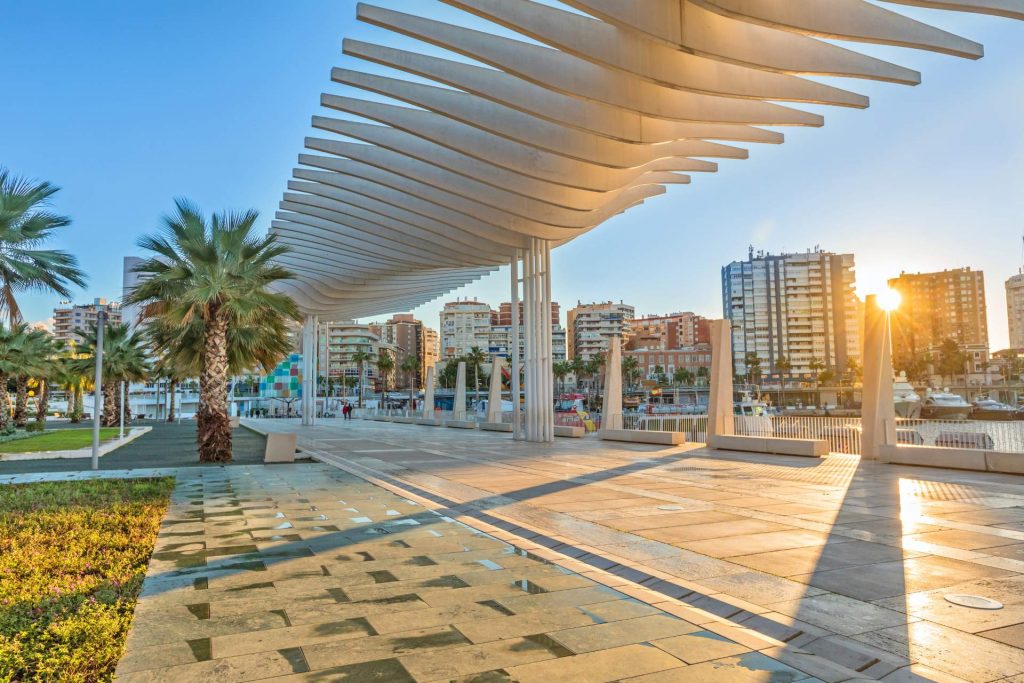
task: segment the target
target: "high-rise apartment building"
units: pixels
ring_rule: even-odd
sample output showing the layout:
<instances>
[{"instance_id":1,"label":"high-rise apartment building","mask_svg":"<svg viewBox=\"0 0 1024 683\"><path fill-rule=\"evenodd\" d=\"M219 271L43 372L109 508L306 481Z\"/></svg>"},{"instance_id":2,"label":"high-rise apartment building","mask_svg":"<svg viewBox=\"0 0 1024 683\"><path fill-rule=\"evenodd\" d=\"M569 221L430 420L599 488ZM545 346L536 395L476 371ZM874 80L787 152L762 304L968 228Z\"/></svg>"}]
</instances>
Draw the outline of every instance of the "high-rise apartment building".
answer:
<instances>
[{"instance_id":1,"label":"high-rise apartment building","mask_svg":"<svg viewBox=\"0 0 1024 683\"><path fill-rule=\"evenodd\" d=\"M788 375L812 373L812 361L818 361L835 372L845 372L851 359L859 360L860 350L861 306L854 292L855 270L854 256L816 250L799 253L773 255L751 250L747 260L730 263L722 269L723 306L725 318L731 321L735 373L745 376L747 369L744 360L750 352L759 357L762 376L776 374L778 360L784 356L790 364Z\"/></svg>"},{"instance_id":2,"label":"high-rise apartment building","mask_svg":"<svg viewBox=\"0 0 1024 683\"><path fill-rule=\"evenodd\" d=\"M107 324L120 324L122 320L122 312L117 303L112 302L108 303L105 299L98 299L96 303L84 305L63 305L55 308L53 314L54 321L53 334L55 339L70 344L80 345L83 340L82 332L86 332L97 323L97 315L100 305L105 308L107 316Z\"/></svg>"},{"instance_id":3,"label":"high-rise apartment building","mask_svg":"<svg viewBox=\"0 0 1024 683\"><path fill-rule=\"evenodd\" d=\"M512 307L510 302L502 302L493 318L487 351L491 355L497 355L507 359L511 357L510 352L512 333ZM556 302L551 302L552 362L560 362L565 360L567 356L566 347L566 332L560 323L560 305ZM524 361L526 343L522 304L520 301L519 306L519 355L520 361Z\"/></svg>"},{"instance_id":4,"label":"high-rise apartment building","mask_svg":"<svg viewBox=\"0 0 1024 683\"><path fill-rule=\"evenodd\" d=\"M146 277L134 271L145 260L139 257L127 256L123 258L122 287L122 303ZM121 311L122 319L129 327L133 329L138 326L139 322L140 308L136 305L122 305Z\"/></svg>"},{"instance_id":5,"label":"high-rise apartment building","mask_svg":"<svg viewBox=\"0 0 1024 683\"><path fill-rule=\"evenodd\" d=\"M1010 349L1024 349L1024 272L1013 276L1006 281L1005 285L1009 331Z\"/></svg>"},{"instance_id":6,"label":"high-rise apartment building","mask_svg":"<svg viewBox=\"0 0 1024 683\"><path fill-rule=\"evenodd\" d=\"M371 358L363 363L363 375L364 383L376 374L375 364L381 347L380 337L372 332L369 325L348 321L327 323L321 326L319 337L319 372L321 376L337 379L342 378L358 379L359 373L358 364L355 359L357 351L367 353Z\"/></svg>"},{"instance_id":7,"label":"high-rise apartment building","mask_svg":"<svg viewBox=\"0 0 1024 683\"><path fill-rule=\"evenodd\" d=\"M512 307L511 302L504 302L500 304L495 316L493 324L500 326L510 326L512 323ZM551 302L551 325L560 325L560 305L556 302ZM519 323L523 325L523 305L521 300L518 305Z\"/></svg>"},{"instance_id":8,"label":"high-rise apartment building","mask_svg":"<svg viewBox=\"0 0 1024 683\"><path fill-rule=\"evenodd\" d=\"M435 366L440 360L440 339L437 330L424 326L422 338L421 363L422 381L425 387L427 369Z\"/></svg>"},{"instance_id":9,"label":"high-rise apartment building","mask_svg":"<svg viewBox=\"0 0 1024 683\"><path fill-rule=\"evenodd\" d=\"M494 314L489 305L475 300L460 300L446 303L440 315L441 358L447 359L468 354L473 347L486 351L489 347L492 320Z\"/></svg>"},{"instance_id":10,"label":"high-rise apartment building","mask_svg":"<svg viewBox=\"0 0 1024 683\"><path fill-rule=\"evenodd\" d=\"M624 341L625 350L645 349L661 350L686 348L710 343L710 320L689 311L661 316L646 316L628 321L628 334Z\"/></svg>"},{"instance_id":11,"label":"high-rise apartment building","mask_svg":"<svg viewBox=\"0 0 1024 683\"><path fill-rule=\"evenodd\" d=\"M988 348L987 316L983 272L964 267L940 272L911 274L903 273L898 277L889 280L889 287L900 294L901 301L899 307L892 315L893 355L899 365L936 350L947 338L954 341L962 348Z\"/></svg>"},{"instance_id":12,"label":"high-rise apartment building","mask_svg":"<svg viewBox=\"0 0 1024 683\"><path fill-rule=\"evenodd\" d=\"M636 317L634 307L620 303L608 302L583 305L579 301L577 306L567 312L567 356L574 359L590 360L599 354L606 353L609 347L609 337L613 335L627 336L629 331L629 321Z\"/></svg>"}]
</instances>

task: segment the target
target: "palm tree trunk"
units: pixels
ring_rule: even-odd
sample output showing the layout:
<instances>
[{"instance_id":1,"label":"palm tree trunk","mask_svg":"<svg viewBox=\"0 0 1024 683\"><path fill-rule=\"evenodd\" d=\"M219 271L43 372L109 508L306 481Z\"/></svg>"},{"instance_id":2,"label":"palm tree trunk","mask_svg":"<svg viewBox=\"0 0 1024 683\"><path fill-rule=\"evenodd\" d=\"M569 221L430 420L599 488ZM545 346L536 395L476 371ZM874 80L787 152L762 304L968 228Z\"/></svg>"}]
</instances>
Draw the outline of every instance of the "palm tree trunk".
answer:
<instances>
[{"instance_id":1,"label":"palm tree trunk","mask_svg":"<svg viewBox=\"0 0 1024 683\"><path fill-rule=\"evenodd\" d=\"M7 430L11 414L11 407L10 396L7 390L8 378L6 374L0 374L0 430Z\"/></svg>"},{"instance_id":2,"label":"palm tree trunk","mask_svg":"<svg viewBox=\"0 0 1024 683\"><path fill-rule=\"evenodd\" d=\"M199 462L230 462L232 458L232 436L228 414L227 398L228 368L227 345L228 318L219 307L212 307L211 314L204 331L203 365L201 375L200 421L198 431Z\"/></svg>"},{"instance_id":3,"label":"palm tree trunk","mask_svg":"<svg viewBox=\"0 0 1024 683\"><path fill-rule=\"evenodd\" d=\"M111 427L117 425L119 416L119 406L117 400L116 383L107 381L102 386L102 400L101 423L103 427Z\"/></svg>"},{"instance_id":4,"label":"palm tree trunk","mask_svg":"<svg viewBox=\"0 0 1024 683\"><path fill-rule=\"evenodd\" d=\"M28 415L28 377L18 377L16 381L16 399L13 419L15 427L24 427L27 421Z\"/></svg>"},{"instance_id":5,"label":"palm tree trunk","mask_svg":"<svg viewBox=\"0 0 1024 683\"><path fill-rule=\"evenodd\" d=\"M129 384L124 381L123 400L120 399L121 395L121 386L118 387L119 395L119 406L124 415L124 425L130 425L131 419L131 413L129 399Z\"/></svg>"},{"instance_id":6,"label":"palm tree trunk","mask_svg":"<svg viewBox=\"0 0 1024 683\"><path fill-rule=\"evenodd\" d=\"M44 380L39 380L38 399L36 414L36 421L42 424L45 423L49 405L49 384Z\"/></svg>"},{"instance_id":7,"label":"palm tree trunk","mask_svg":"<svg viewBox=\"0 0 1024 683\"><path fill-rule=\"evenodd\" d=\"M167 418L167 423L173 423L175 419L175 410L177 385L177 381L171 380L168 387L169 395L169 408Z\"/></svg>"}]
</instances>

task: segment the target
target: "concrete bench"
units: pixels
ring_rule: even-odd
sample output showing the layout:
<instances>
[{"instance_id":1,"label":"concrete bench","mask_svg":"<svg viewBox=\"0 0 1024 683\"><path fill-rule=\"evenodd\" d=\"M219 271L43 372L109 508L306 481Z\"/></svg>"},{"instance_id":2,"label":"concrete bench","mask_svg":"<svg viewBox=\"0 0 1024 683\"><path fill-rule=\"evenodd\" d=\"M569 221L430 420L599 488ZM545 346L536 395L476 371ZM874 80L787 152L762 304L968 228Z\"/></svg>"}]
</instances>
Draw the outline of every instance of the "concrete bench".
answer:
<instances>
[{"instance_id":1,"label":"concrete bench","mask_svg":"<svg viewBox=\"0 0 1024 683\"><path fill-rule=\"evenodd\" d=\"M415 424L424 426L428 426L439 427L443 426L443 420L440 418L415 418Z\"/></svg>"},{"instance_id":2,"label":"concrete bench","mask_svg":"<svg viewBox=\"0 0 1024 683\"><path fill-rule=\"evenodd\" d=\"M513 426L511 423L491 422L485 422L480 424L480 430L511 433L513 430Z\"/></svg>"},{"instance_id":3,"label":"concrete bench","mask_svg":"<svg viewBox=\"0 0 1024 683\"><path fill-rule=\"evenodd\" d=\"M407 424L413 424L416 420L416 418L409 416L398 416L390 418L393 423Z\"/></svg>"},{"instance_id":4,"label":"concrete bench","mask_svg":"<svg viewBox=\"0 0 1024 683\"><path fill-rule=\"evenodd\" d=\"M270 432L266 434L265 463L293 463L295 460L295 456L297 448L297 434L293 433Z\"/></svg>"},{"instance_id":5,"label":"concrete bench","mask_svg":"<svg viewBox=\"0 0 1024 683\"><path fill-rule=\"evenodd\" d=\"M988 456L991 452L978 449L948 448L925 446L898 445L881 445L879 449L880 460L887 463L983 471L988 471ZM997 458L993 458L993 465L1010 465Z\"/></svg>"},{"instance_id":6,"label":"concrete bench","mask_svg":"<svg viewBox=\"0 0 1024 683\"><path fill-rule=\"evenodd\" d=\"M450 428L474 430L478 428L478 424L476 421L466 420L446 420L443 426Z\"/></svg>"},{"instance_id":7,"label":"concrete bench","mask_svg":"<svg viewBox=\"0 0 1024 683\"><path fill-rule=\"evenodd\" d=\"M586 429L581 426L555 425L554 428L554 436L558 437L573 438L583 438L586 433Z\"/></svg>"},{"instance_id":8,"label":"concrete bench","mask_svg":"<svg viewBox=\"0 0 1024 683\"><path fill-rule=\"evenodd\" d=\"M808 457L822 457L830 453L830 444L825 440L751 436L737 435L715 435L708 439L708 445L714 449Z\"/></svg>"},{"instance_id":9,"label":"concrete bench","mask_svg":"<svg viewBox=\"0 0 1024 683\"><path fill-rule=\"evenodd\" d=\"M393 418L389 416L376 415L371 418L373 421L384 422L391 422Z\"/></svg>"},{"instance_id":10,"label":"concrete bench","mask_svg":"<svg viewBox=\"0 0 1024 683\"><path fill-rule=\"evenodd\" d=\"M625 442L667 445L678 445L686 443L685 433L681 432L629 430L621 429L603 429L598 432L600 439Z\"/></svg>"}]
</instances>

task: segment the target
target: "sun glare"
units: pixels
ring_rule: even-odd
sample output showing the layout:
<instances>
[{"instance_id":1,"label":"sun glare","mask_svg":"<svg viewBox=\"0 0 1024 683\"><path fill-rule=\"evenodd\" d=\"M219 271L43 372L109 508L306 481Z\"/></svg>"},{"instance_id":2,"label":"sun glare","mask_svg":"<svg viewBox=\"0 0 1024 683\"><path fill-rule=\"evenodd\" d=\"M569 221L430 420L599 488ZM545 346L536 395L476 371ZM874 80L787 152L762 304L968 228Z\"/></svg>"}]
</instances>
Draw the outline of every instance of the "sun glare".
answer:
<instances>
[{"instance_id":1,"label":"sun glare","mask_svg":"<svg viewBox=\"0 0 1024 683\"><path fill-rule=\"evenodd\" d=\"M896 291L892 289L886 289L877 295L877 300L879 307L886 311L893 311L897 309L901 302L901 295Z\"/></svg>"}]
</instances>

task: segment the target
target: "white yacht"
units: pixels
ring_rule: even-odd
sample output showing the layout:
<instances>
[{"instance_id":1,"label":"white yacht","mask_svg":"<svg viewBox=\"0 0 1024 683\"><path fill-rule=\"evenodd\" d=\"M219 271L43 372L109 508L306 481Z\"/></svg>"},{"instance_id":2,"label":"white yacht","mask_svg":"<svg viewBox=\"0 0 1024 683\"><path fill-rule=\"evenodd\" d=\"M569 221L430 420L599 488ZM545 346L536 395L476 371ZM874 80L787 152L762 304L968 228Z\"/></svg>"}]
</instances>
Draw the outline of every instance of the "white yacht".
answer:
<instances>
[{"instance_id":1,"label":"white yacht","mask_svg":"<svg viewBox=\"0 0 1024 683\"><path fill-rule=\"evenodd\" d=\"M909 381L905 372L901 372L898 376L894 378L893 386L895 409L896 415L901 418L910 419L914 419L920 417L922 406L921 397L916 392Z\"/></svg>"},{"instance_id":2,"label":"white yacht","mask_svg":"<svg viewBox=\"0 0 1024 683\"><path fill-rule=\"evenodd\" d=\"M972 405L959 395L948 390L929 392L924 401L921 411L921 417L928 419L967 420L973 409Z\"/></svg>"}]
</instances>

